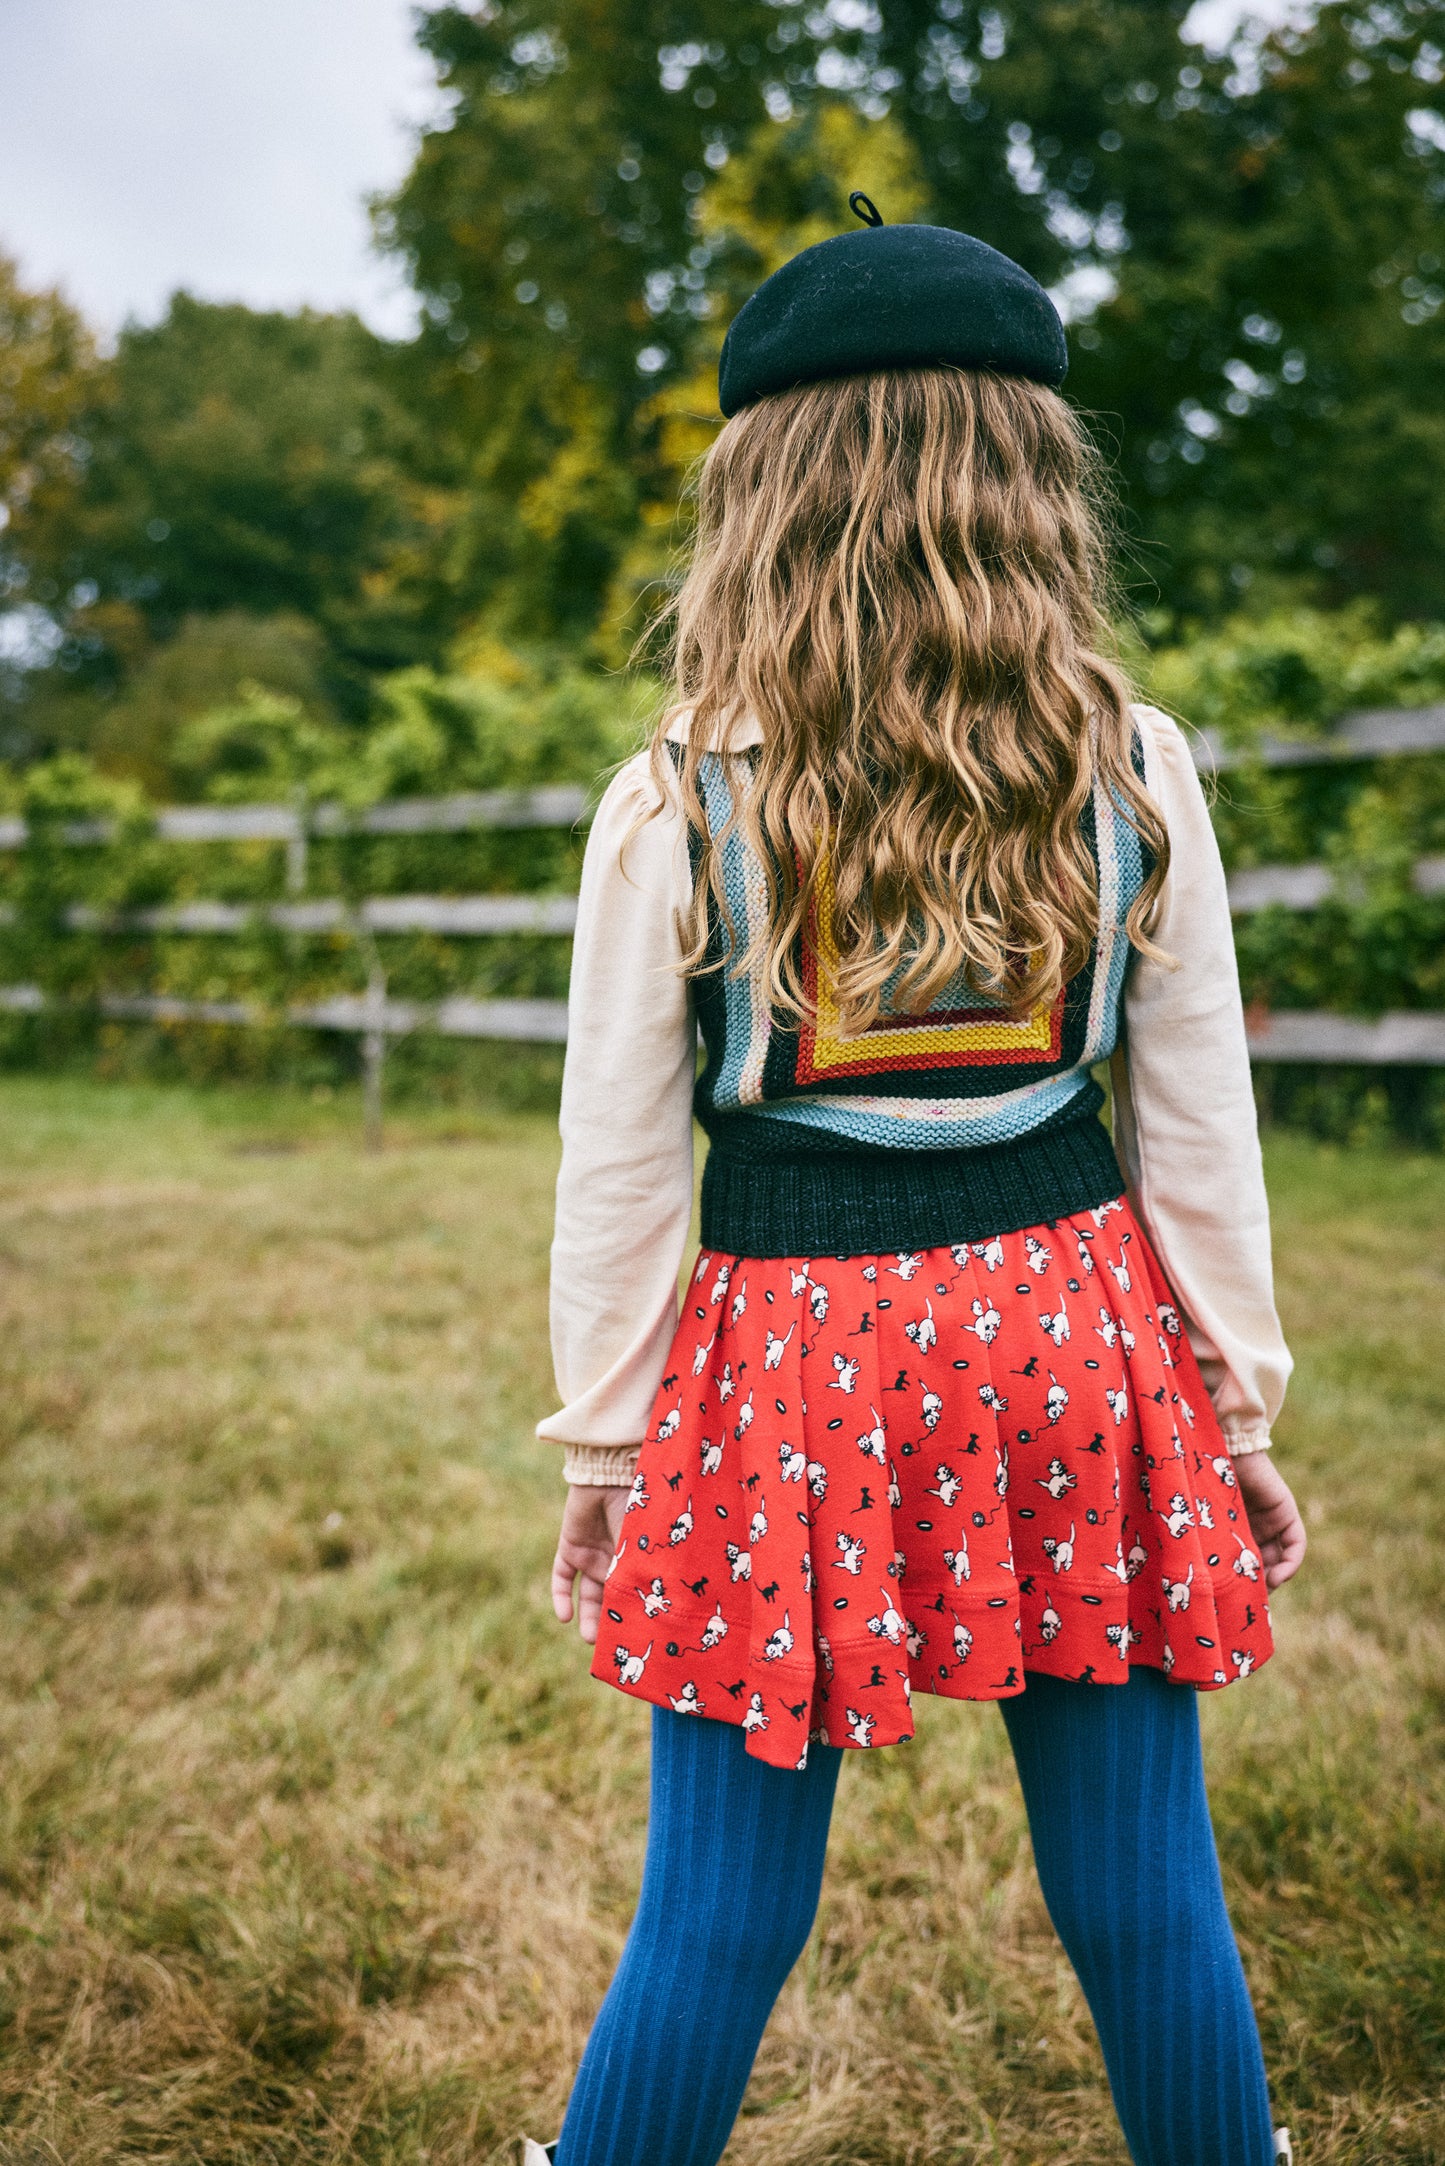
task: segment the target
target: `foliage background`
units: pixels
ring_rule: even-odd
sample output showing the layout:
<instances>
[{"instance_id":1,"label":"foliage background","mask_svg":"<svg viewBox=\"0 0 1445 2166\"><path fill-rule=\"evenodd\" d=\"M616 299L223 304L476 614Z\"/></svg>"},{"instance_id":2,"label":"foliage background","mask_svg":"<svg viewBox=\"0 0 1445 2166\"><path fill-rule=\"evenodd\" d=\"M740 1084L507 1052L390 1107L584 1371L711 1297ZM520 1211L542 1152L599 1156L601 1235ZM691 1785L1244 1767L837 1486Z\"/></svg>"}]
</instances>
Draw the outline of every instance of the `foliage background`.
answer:
<instances>
[{"instance_id":1,"label":"foliage background","mask_svg":"<svg viewBox=\"0 0 1445 2166\"><path fill-rule=\"evenodd\" d=\"M282 1026L284 1006L363 988L378 952L394 998L565 996L569 945L561 936L377 934L374 948L344 931L296 934L257 922L241 936L72 929L66 915L77 903L103 915L198 899L256 903L286 900L285 850L271 843L179 844L155 839L144 793L68 752L12 775L0 809L21 813L31 832L26 848L0 851L0 984L38 984L56 1003L45 1013L0 1015L0 1059L13 1066L78 1062L111 1074L250 1075L329 1088L355 1074L354 1043ZM1445 755L1274 770L1252 761L1219 776L1213 811L1229 865L1326 862L1337 876L1334 897L1308 913L1273 906L1235 921L1243 984L1250 1003L1362 1014L1445 1006L1445 896L1418 894L1410 877L1418 857L1445 854ZM392 797L573 779L591 787L635 744L646 722L648 689L574 668L524 688L419 667L388 678L370 729L358 734L254 683L178 731L172 758L214 801L365 804ZM1384 636L1359 606L1345 616L1299 612L1229 622L1183 647L1138 652L1139 671L1167 704L1216 726L1245 750L1266 729L1305 734L1348 705L1445 697L1445 636L1406 625ZM572 892L580 867L582 832L539 829L313 839L307 892L338 895ZM1379 1075L1278 1070L1260 1077L1264 1110L1340 1139L1395 1132L1421 1144L1445 1140L1445 1080L1426 1070ZM555 1088L559 1060L551 1049L488 1049L417 1037L396 1046L388 1062L392 1089L537 1103ZM101 995L139 993L256 1004L277 1012L276 1029L103 1023L93 1005ZM107 847L66 844L66 823L110 817L118 838Z\"/></svg>"}]
</instances>

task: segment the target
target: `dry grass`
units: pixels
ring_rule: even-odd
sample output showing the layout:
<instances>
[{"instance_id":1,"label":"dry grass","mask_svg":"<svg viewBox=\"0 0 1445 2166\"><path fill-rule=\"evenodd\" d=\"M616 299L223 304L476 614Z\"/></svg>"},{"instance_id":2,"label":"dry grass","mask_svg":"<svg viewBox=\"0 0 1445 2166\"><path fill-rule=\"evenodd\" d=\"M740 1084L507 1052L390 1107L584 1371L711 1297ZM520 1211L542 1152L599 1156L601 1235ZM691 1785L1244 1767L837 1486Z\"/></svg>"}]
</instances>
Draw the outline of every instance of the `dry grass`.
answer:
<instances>
[{"instance_id":1,"label":"dry grass","mask_svg":"<svg viewBox=\"0 0 1445 2166\"><path fill-rule=\"evenodd\" d=\"M645 1712L587 1681L582 1651L552 1624L542 1586L559 1489L529 1425L547 1399L543 1283L554 1143L543 1119L473 1117L461 1138L417 1122L375 1161L358 1154L348 1113L286 1100L10 1081L0 1086L0 2160L262 2162L500 2161L520 2127L549 2134L630 1913L644 1828ZM1271 1151L1288 1319L1303 1361L1281 1452L1305 1497L1315 1543L1308 1577L1279 1605L1281 1655L1259 1678L1204 1707L1221 1843L1278 2095L1308 2162L1445 2161L1445 1958L1442 1954L1442 1366L1445 1164L1278 1141ZM730 2166L1122 2161L1091 2031L1038 1899L997 1715L925 1701L917 1744L847 1766L819 1928L768 2033Z\"/></svg>"}]
</instances>

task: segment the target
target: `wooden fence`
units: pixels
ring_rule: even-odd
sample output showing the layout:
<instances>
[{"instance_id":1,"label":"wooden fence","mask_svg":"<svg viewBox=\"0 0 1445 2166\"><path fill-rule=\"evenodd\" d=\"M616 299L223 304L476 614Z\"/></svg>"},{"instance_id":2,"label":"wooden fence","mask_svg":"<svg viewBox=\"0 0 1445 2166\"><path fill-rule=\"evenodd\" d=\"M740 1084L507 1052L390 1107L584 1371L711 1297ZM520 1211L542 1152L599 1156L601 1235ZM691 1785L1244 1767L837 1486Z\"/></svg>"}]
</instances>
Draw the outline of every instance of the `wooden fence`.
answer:
<instances>
[{"instance_id":1,"label":"wooden fence","mask_svg":"<svg viewBox=\"0 0 1445 2166\"><path fill-rule=\"evenodd\" d=\"M352 814L335 805L200 806L162 809L153 819L156 838L177 843L268 841L285 845L290 901L249 905L204 900L109 914L76 905L67 915L74 930L101 933L240 934L264 925L289 933L381 936L420 932L461 938L513 934L569 935L575 926L576 900L569 895L384 896L349 905L336 898L304 899L310 837L346 834L393 835L574 826L587 818L589 798L583 787L569 784L523 791L494 791L382 803ZM421 1032L449 1037L555 1043L566 1040L566 1003L560 1000L451 998L426 1004L388 998L384 973L374 966L367 993L270 1009L244 1002L184 1000L145 994L104 996L95 1004L106 1018L315 1029L361 1035L370 1096L378 1107L386 1040ZM1445 1066L1445 1013L1396 1012L1372 1021L1323 1011L1280 1011L1249 1015L1249 1051L1259 1062ZM1445 704L1415 709L1371 711L1346 718L1328 737L1297 741L1268 737L1244 754L1203 733L1194 739L1195 764L1204 772L1255 762L1281 768L1445 750ZM1273 907L1304 911L1317 908L1335 892L1335 875L1323 864L1252 867L1229 876L1230 905L1238 915ZM1445 857L1430 857L1413 866L1413 886L1422 895L1445 894ZM0 1010L35 1013L48 1003L38 986L0 987ZM93 820L62 828L63 841L78 846L104 844L116 833L111 823ZM21 847L27 838L23 820L0 817L0 849Z\"/></svg>"}]
</instances>

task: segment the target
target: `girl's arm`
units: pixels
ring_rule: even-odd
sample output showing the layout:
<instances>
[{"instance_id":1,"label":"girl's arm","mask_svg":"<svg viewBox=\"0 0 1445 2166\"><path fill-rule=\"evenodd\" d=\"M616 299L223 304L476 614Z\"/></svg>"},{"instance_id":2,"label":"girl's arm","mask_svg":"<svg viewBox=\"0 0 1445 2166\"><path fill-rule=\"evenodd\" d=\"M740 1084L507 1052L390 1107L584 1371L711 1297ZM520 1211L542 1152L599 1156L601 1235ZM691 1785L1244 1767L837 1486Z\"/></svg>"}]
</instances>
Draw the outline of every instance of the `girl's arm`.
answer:
<instances>
[{"instance_id":1,"label":"girl's arm","mask_svg":"<svg viewBox=\"0 0 1445 2166\"><path fill-rule=\"evenodd\" d=\"M619 771L597 810L585 852L569 991L569 1033L561 1101L562 1156L551 1259L551 1341L561 1410L538 1425L538 1436L565 1446L564 1473L569 1483L605 1487L629 1483L677 1322L677 1280L692 1213L692 1104L696 1034L688 985L675 967L681 956L677 919L691 892L685 824L674 803L630 832L658 800L645 753Z\"/></svg>"},{"instance_id":2,"label":"girl's arm","mask_svg":"<svg viewBox=\"0 0 1445 2166\"><path fill-rule=\"evenodd\" d=\"M1265 1450L1292 1365L1274 1305L1269 1219L1224 870L1201 786L1180 728L1156 709L1136 708L1144 743L1147 787L1164 816L1171 842L1171 862L1152 939L1178 967L1134 954L1125 991L1125 1033L1114 1059L1115 1139L1134 1203L1172 1286L1232 1455Z\"/></svg>"}]
</instances>

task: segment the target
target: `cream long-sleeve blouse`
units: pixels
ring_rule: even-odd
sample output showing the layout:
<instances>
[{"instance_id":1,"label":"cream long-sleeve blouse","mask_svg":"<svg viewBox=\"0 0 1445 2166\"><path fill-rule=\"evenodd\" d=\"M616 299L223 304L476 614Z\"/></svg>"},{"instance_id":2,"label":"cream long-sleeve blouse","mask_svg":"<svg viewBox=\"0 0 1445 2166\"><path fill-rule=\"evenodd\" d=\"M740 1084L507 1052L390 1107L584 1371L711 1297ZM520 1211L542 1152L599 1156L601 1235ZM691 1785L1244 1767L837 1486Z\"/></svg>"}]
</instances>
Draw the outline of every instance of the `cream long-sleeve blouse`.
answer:
<instances>
[{"instance_id":1,"label":"cream long-sleeve blouse","mask_svg":"<svg viewBox=\"0 0 1445 2166\"><path fill-rule=\"evenodd\" d=\"M566 1479L588 1485L628 1482L677 1322L679 1274L692 1214L696 1018L680 962L679 920L692 892L685 819L670 791L661 799L645 753L619 771L600 804L586 847L572 965L551 1288L552 1349L561 1408L538 1425L538 1437L564 1445ZM1172 852L1152 939L1174 965L1133 953L1124 986L1124 1028L1112 1063L1115 1144L1132 1201L1169 1279L1232 1454L1266 1449L1292 1364L1274 1305L1269 1221L1224 871L1199 780L1180 728L1159 710L1139 707L1146 785L1167 826Z\"/></svg>"}]
</instances>

